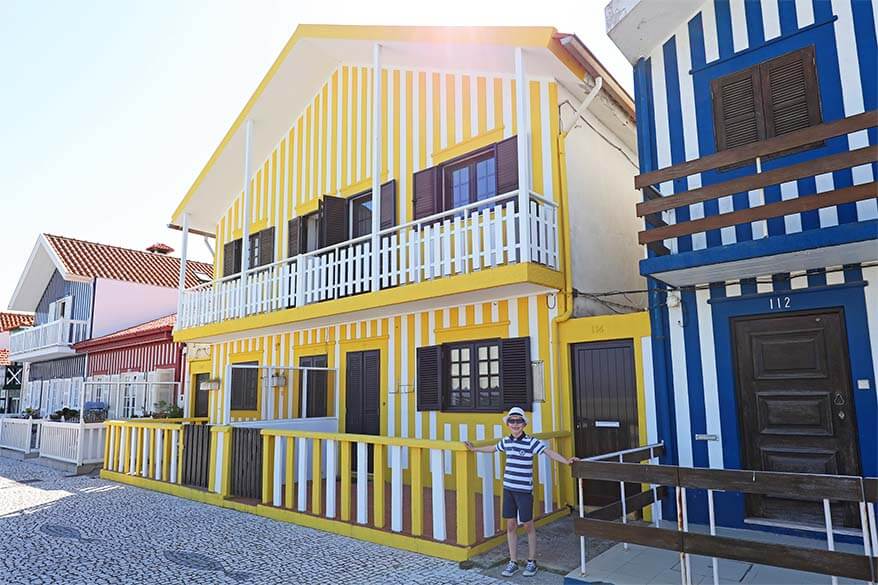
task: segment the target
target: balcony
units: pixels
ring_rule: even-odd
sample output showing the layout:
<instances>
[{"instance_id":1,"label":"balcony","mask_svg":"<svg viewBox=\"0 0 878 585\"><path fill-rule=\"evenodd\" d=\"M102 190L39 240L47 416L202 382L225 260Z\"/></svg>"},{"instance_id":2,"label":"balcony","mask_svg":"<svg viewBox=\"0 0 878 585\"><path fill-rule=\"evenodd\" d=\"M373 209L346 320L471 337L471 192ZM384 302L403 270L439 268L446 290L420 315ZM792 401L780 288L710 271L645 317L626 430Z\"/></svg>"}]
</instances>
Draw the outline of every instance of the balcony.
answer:
<instances>
[{"instance_id":1,"label":"balcony","mask_svg":"<svg viewBox=\"0 0 878 585\"><path fill-rule=\"evenodd\" d=\"M874 110L755 143L720 152L637 176L635 186L643 191L644 201L637 206L637 215L645 219L645 229L639 233L639 242L649 249L649 257L641 261L641 271L676 287L748 277L758 274L788 272L874 260L878 225L873 201L878 195L873 169L878 159L878 146L870 145L866 130L878 126L878 112Z\"/></svg>"},{"instance_id":2,"label":"balcony","mask_svg":"<svg viewBox=\"0 0 878 585\"><path fill-rule=\"evenodd\" d=\"M10 337L10 359L14 361L40 361L72 355L74 351L71 345L87 338L89 321L62 318L48 323L30 328L14 333Z\"/></svg>"},{"instance_id":3,"label":"balcony","mask_svg":"<svg viewBox=\"0 0 878 585\"><path fill-rule=\"evenodd\" d=\"M523 214L519 212L515 191L380 231L377 249L373 250L376 241L369 235L248 270L242 275L236 274L183 291L178 329L197 327L222 321L321 303L360 294L430 282L522 263L526 260L523 233L530 233L527 251L531 262L556 271L559 267L558 244L558 216L556 203L530 193L528 210ZM380 269L377 278L373 278L374 254L379 256Z\"/></svg>"}]
</instances>

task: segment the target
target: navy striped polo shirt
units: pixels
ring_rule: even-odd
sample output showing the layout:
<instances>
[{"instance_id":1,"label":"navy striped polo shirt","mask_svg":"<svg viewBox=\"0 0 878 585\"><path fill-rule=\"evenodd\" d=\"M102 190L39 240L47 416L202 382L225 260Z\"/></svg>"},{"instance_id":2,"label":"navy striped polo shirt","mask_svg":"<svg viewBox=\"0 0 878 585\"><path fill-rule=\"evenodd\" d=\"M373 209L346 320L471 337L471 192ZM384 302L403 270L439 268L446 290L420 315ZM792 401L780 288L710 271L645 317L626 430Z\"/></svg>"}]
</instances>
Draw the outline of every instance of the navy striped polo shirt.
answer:
<instances>
[{"instance_id":1,"label":"navy striped polo shirt","mask_svg":"<svg viewBox=\"0 0 878 585\"><path fill-rule=\"evenodd\" d=\"M504 489L520 492L533 492L533 463L535 456L544 452L548 447L546 443L524 433L517 439L510 435L505 437L499 441L496 447L496 451L506 453L506 461L503 482Z\"/></svg>"}]
</instances>

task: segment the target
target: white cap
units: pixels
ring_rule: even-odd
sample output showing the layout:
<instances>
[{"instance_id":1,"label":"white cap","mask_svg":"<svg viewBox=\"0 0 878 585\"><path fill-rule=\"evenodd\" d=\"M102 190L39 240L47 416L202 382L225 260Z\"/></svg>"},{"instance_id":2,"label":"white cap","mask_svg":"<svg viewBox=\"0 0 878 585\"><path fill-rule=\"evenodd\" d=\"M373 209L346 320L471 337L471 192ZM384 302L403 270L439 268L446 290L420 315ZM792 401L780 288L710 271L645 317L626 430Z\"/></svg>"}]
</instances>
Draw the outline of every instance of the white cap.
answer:
<instances>
[{"instance_id":1,"label":"white cap","mask_svg":"<svg viewBox=\"0 0 878 585\"><path fill-rule=\"evenodd\" d=\"M512 407L508 412L502 419L504 424L507 424L507 419L514 415L517 415L524 419L526 425L528 424L528 420L522 408L518 407Z\"/></svg>"}]
</instances>

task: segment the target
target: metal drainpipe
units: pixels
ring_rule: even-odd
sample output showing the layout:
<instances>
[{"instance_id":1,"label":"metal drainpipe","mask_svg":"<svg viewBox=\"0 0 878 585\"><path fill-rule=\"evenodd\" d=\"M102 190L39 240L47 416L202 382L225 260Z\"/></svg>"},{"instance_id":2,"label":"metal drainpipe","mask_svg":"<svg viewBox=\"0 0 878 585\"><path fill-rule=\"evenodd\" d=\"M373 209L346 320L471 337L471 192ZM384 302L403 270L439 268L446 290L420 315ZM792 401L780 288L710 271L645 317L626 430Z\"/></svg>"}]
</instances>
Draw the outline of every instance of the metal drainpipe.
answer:
<instances>
[{"instance_id":1,"label":"metal drainpipe","mask_svg":"<svg viewBox=\"0 0 878 585\"><path fill-rule=\"evenodd\" d=\"M566 137L573 128L577 119L587 109L599 92L602 86L602 78L597 77L594 88L585 98L576 111L576 116L557 137L560 180L560 195L561 203L560 207L562 244L564 260L564 289L561 293L564 299L565 311L552 320L555 369L554 387L558 389L558 381L561 375L560 364L560 324L569 320L573 314L574 304L572 281L572 260L570 248L570 225L568 213L569 195L567 186ZM571 421L562 421L562 428L567 425Z\"/></svg>"}]
</instances>

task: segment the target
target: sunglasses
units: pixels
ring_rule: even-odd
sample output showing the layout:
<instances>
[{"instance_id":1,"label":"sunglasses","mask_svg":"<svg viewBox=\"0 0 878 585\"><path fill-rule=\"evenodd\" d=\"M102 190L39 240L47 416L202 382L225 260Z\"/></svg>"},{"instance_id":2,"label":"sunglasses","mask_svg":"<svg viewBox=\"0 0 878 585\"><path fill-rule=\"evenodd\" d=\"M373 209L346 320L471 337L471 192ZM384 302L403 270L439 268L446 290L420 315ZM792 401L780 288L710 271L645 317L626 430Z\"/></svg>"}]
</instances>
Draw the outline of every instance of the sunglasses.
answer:
<instances>
[{"instance_id":1,"label":"sunglasses","mask_svg":"<svg viewBox=\"0 0 878 585\"><path fill-rule=\"evenodd\" d=\"M525 424L525 420L521 418L510 418L506 420L508 424Z\"/></svg>"}]
</instances>

